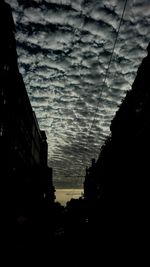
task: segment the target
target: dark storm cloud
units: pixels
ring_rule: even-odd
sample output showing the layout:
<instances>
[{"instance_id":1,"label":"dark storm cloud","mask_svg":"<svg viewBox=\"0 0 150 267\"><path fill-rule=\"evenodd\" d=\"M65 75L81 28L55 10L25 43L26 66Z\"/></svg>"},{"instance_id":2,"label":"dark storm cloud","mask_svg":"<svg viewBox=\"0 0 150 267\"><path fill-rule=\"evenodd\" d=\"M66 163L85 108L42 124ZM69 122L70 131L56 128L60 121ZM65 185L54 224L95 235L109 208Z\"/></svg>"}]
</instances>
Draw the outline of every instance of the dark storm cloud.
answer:
<instances>
[{"instance_id":1,"label":"dark storm cloud","mask_svg":"<svg viewBox=\"0 0 150 267\"><path fill-rule=\"evenodd\" d=\"M78 0L74 1L70 0L6 0L12 7L16 28L16 32L18 59L20 71L22 73L32 105L36 113L41 129L46 130L47 138L49 146L49 163L54 169L54 181L58 186L75 187L80 187L82 183L86 165L89 165L93 157L97 158L102 144L110 133L109 128L110 122L127 90L130 90L139 65L146 54L146 50L150 37L150 32L149 28L150 20L150 4L149 0L138 0L128 1L109 70L108 66L124 5L124 0L114 0L110 1L106 0Z\"/></svg>"}]
</instances>

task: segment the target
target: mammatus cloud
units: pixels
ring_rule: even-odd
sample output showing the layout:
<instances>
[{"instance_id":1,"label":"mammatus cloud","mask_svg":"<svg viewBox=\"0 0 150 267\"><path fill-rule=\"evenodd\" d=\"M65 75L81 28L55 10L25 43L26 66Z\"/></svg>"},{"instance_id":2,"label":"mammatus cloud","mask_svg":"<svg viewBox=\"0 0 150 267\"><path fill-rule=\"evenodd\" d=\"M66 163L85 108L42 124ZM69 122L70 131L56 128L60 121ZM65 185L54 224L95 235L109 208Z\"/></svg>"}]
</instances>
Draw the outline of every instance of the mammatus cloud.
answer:
<instances>
[{"instance_id":1,"label":"mammatus cloud","mask_svg":"<svg viewBox=\"0 0 150 267\"><path fill-rule=\"evenodd\" d=\"M109 70L108 67L119 24L125 1L115 0L110 1L106 0L101 1L93 0L32 0L28 1L22 0L6 0L11 5L16 26L16 32L18 59L20 71L22 74L31 102L33 108L37 116L41 129L46 130L49 148L49 165L53 167L54 171L54 183L59 187L81 187L86 166L90 164L91 158L97 158L101 147L106 137L110 134L109 127L111 121L122 99L125 95L127 90L130 90L135 77L138 67L146 53L146 48L150 39L150 32L149 28L150 18L150 4L149 0L128 1Z\"/></svg>"}]
</instances>

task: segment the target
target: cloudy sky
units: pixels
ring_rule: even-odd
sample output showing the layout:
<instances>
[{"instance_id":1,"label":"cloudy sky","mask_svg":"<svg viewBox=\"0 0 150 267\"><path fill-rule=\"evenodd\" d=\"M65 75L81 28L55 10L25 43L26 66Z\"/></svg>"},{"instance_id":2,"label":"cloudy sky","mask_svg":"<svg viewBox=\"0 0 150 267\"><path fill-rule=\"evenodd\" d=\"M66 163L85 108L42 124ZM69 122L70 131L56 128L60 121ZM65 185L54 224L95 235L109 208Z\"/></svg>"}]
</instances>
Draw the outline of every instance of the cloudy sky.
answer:
<instances>
[{"instance_id":1,"label":"cloudy sky","mask_svg":"<svg viewBox=\"0 0 150 267\"><path fill-rule=\"evenodd\" d=\"M121 0L6 0L11 5L16 26L16 34L19 69L22 74L33 109L35 112L41 129L46 130L49 148L49 166L53 167L54 175L54 184L60 188L77 188L82 187L86 166L90 166L91 158L95 157L97 159L102 145L106 137L110 134L109 129L110 123L122 99L125 95L127 90L130 90L138 67L146 53L146 48L150 39L150 0L128 0L115 47L112 57L112 53L125 3L127 1Z\"/></svg>"}]
</instances>

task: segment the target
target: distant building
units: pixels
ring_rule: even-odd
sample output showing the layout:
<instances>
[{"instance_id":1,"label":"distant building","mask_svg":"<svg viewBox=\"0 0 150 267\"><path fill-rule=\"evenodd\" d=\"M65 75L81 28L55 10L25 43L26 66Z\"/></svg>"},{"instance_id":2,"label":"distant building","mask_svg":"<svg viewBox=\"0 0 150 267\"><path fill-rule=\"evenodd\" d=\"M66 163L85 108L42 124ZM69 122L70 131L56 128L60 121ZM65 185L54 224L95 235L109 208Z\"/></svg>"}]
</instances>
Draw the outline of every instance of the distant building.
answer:
<instances>
[{"instance_id":1,"label":"distant building","mask_svg":"<svg viewBox=\"0 0 150 267\"><path fill-rule=\"evenodd\" d=\"M85 199L87 203L93 203L94 199L95 201L96 193L95 195L96 191L96 187L95 172L96 163L94 157L92 160L92 165L88 168L86 168L86 174L84 182L84 199Z\"/></svg>"}]
</instances>

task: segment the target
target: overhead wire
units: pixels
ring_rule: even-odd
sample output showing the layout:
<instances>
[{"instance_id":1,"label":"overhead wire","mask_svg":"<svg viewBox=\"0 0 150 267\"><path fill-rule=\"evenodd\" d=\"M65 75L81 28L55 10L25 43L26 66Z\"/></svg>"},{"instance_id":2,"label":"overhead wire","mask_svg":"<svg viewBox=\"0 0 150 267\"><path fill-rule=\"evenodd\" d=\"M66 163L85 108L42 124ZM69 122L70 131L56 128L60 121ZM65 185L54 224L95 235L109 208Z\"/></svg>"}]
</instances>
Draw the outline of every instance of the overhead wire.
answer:
<instances>
[{"instance_id":1,"label":"overhead wire","mask_svg":"<svg viewBox=\"0 0 150 267\"><path fill-rule=\"evenodd\" d=\"M118 28L115 40L113 46L110 58L108 64L108 66L106 70L105 77L103 83L103 84L99 93L99 97L96 109L94 113L94 117L93 117L91 125L90 125L88 133L87 138L88 139L91 133L91 131L95 122L96 117L101 99L105 84L109 74L109 71L113 56L115 49L115 48L119 34L121 26L125 11L127 3L127 0L125 0L124 6L121 17Z\"/></svg>"},{"instance_id":2,"label":"overhead wire","mask_svg":"<svg viewBox=\"0 0 150 267\"><path fill-rule=\"evenodd\" d=\"M93 126L95 121L96 115L99 107L99 103L101 99L102 94L104 89L104 87L106 83L106 81L108 77L109 71L113 56L115 48L119 34L119 33L121 26L125 11L127 3L127 0L125 0L125 1L121 17L118 28L116 36L112 49L111 55L109 60L107 69L106 70L105 76L102 87L99 94L99 99L97 105L97 107L94 113L94 117L93 117L91 125L89 126L89 130L87 130L88 136L89 137ZM82 30L85 24L85 21L84 21L82 26ZM78 102L81 98L81 95L77 100ZM81 37L78 39L81 40ZM77 116L76 119L78 119Z\"/></svg>"},{"instance_id":3,"label":"overhead wire","mask_svg":"<svg viewBox=\"0 0 150 267\"><path fill-rule=\"evenodd\" d=\"M101 100L102 95L106 82L107 79L109 74L109 71L113 57L115 49L119 34L120 30L124 15L127 4L127 0L125 0L125 1L122 13L119 24L117 31L116 37L113 45L111 55L109 60L107 69L106 70L105 77L103 83L103 84L99 93L99 97L96 109L94 113L94 117L92 118L92 122L90 126L88 131L87 132L87 141L88 143L88 138L90 137L92 129L94 125L96 119L97 111L98 113L99 104ZM82 178L81 179L82 181Z\"/></svg>"}]
</instances>

